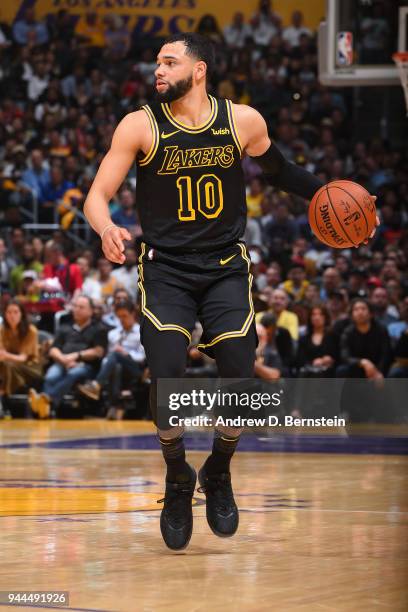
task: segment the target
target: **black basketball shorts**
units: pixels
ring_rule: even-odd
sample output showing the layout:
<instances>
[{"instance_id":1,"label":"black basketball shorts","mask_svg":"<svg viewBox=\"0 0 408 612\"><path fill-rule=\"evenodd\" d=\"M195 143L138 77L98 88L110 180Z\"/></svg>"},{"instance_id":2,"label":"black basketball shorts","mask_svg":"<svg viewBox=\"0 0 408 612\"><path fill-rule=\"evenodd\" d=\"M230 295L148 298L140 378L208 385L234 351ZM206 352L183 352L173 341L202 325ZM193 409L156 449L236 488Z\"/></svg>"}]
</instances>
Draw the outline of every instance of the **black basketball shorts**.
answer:
<instances>
[{"instance_id":1,"label":"black basketball shorts","mask_svg":"<svg viewBox=\"0 0 408 612\"><path fill-rule=\"evenodd\" d=\"M240 241L231 246L205 253L172 254L150 247L143 242L139 259L139 289L141 293L141 334L143 340L143 326L144 318L149 319L159 331L171 330L177 331L185 335L189 342L197 320L202 324L203 333L197 348L208 355L214 357L213 348L217 343L229 338L243 337L250 333L256 333L254 319L254 310L251 293L252 279L250 272L250 261L245 244Z\"/></svg>"}]
</instances>

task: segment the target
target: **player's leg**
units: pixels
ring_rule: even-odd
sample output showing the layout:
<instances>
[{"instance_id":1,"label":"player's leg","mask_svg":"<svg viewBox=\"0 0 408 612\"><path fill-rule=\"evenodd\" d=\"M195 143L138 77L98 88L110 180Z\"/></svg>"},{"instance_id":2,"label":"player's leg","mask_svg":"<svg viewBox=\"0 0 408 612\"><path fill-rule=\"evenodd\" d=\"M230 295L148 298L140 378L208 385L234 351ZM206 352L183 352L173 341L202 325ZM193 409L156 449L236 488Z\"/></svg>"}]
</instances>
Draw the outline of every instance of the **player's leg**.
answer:
<instances>
[{"instance_id":1,"label":"player's leg","mask_svg":"<svg viewBox=\"0 0 408 612\"><path fill-rule=\"evenodd\" d=\"M191 504L196 482L196 472L186 461L182 427L174 427L170 429L157 429L161 449L167 469L165 487L165 497L159 502L164 502L160 523L163 539L168 547L175 550L180 550L186 547L191 537L193 525L192 508ZM150 407L153 420L158 426L157 381L161 378L181 378L184 374L186 366L188 340L186 336L177 331L159 331L148 318L144 318L142 329L142 339L151 376L150 399Z\"/></svg>"},{"instance_id":2,"label":"player's leg","mask_svg":"<svg viewBox=\"0 0 408 612\"><path fill-rule=\"evenodd\" d=\"M143 342L151 377L151 382L149 400L151 415L156 426L163 454L167 467L167 479L173 481L183 481L184 477L189 474L185 461L185 452L183 440L184 427L173 427L169 429L160 429L158 422L157 381L161 378L180 378L184 375L186 366L188 340L184 335L176 331L158 331L149 320L145 320L143 326Z\"/></svg>"},{"instance_id":3,"label":"player's leg","mask_svg":"<svg viewBox=\"0 0 408 612\"><path fill-rule=\"evenodd\" d=\"M231 379L252 379L254 375L255 352L257 339L252 326L245 337L226 339L218 343L214 347L214 353L220 378ZM218 473L229 472L230 463L238 443L242 428L238 428L219 425L215 431L212 453L208 458L205 465L209 473Z\"/></svg>"},{"instance_id":4,"label":"player's leg","mask_svg":"<svg viewBox=\"0 0 408 612\"><path fill-rule=\"evenodd\" d=\"M198 348L216 359L220 378L251 379L253 375L257 337L253 319L253 308L251 296L251 276L249 272L249 261L244 245L237 245L231 253L227 253L212 264L215 268L219 266L219 280L208 287L200 312L204 331L203 343L198 344ZM206 493L207 519L212 531L220 536L229 536L234 534L238 526L238 510L235 503L231 484L230 463L237 446L242 429L219 427L214 432L213 449L199 473L199 479L202 490ZM229 273L222 263L227 261ZM235 249L237 256L231 258Z\"/></svg>"},{"instance_id":5,"label":"player's leg","mask_svg":"<svg viewBox=\"0 0 408 612\"><path fill-rule=\"evenodd\" d=\"M206 495L206 508L207 520L212 531L220 537L230 537L236 532L239 522L239 513L234 498L232 487L230 465L242 432L242 428L236 428L219 425L215 428L213 442L212 451L199 472L199 480L201 489ZM252 378L255 358L256 338L252 326L245 337L227 339L220 342L214 347L215 357L221 378L247 379Z\"/></svg>"}]
</instances>

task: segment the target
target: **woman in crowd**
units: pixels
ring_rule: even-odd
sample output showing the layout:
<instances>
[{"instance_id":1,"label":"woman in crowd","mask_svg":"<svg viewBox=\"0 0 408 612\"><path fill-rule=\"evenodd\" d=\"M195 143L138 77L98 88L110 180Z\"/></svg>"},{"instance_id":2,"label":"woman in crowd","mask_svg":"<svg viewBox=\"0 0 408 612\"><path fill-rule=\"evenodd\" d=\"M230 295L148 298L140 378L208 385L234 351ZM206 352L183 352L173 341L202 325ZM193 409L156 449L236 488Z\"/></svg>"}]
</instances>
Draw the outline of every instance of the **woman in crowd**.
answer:
<instances>
[{"instance_id":1,"label":"woman in crowd","mask_svg":"<svg viewBox=\"0 0 408 612\"><path fill-rule=\"evenodd\" d=\"M297 365L301 376L307 376L313 373L315 375L329 377L333 375L333 371L336 353L335 342L333 336L329 330L330 324L330 317L327 308L322 305L312 307L308 314L307 325L307 331L305 335L299 339L297 354Z\"/></svg>"},{"instance_id":2,"label":"woman in crowd","mask_svg":"<svg viewBox=\"0 0 408 612\"><path fill-rule=\"evenodd\" d=\"M3 315L3 324L0 328L0 412L7 415L2 409L1 402L2 397L7 397L15 393L18 389L27 385L40 378L42 373L39 350L38 333L37 329L28 322L26 313L22 305L16 300L10 300L5 308Z\"/></svg>"}]
</instances>

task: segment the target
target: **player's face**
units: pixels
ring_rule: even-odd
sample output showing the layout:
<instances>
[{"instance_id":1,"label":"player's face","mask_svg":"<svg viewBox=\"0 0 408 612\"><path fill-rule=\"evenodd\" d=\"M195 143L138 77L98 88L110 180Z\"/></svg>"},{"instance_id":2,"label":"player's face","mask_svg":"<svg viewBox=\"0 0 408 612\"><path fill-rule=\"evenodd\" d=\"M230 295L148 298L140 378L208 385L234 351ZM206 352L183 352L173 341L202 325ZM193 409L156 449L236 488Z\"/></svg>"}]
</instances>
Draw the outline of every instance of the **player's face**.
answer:
<instances>
[{"instance_id":1,"label":"player's face","mask_svg":"<svg viewBox=\"0 0 408 612\"><path fill-rule=\"evenodd\" d=\"M193 83L193 71L195 63L192 58L185 53L186 48L183 42L177 42L175 43L167 44L163 46L157 58L157 68L155 72L156 78L156 90L158 98L163 102L170 102L179 99L185 95L191 90Z\"/></svg>"}]
</instances>

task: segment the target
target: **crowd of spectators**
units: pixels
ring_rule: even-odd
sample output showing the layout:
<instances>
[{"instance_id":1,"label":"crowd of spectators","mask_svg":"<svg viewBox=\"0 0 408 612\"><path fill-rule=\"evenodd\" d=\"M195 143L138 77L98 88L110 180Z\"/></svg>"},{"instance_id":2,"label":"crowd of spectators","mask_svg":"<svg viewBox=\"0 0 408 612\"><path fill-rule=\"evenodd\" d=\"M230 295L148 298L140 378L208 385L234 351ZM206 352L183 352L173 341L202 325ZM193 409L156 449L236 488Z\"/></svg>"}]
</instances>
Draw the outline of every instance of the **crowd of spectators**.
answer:
<instances>
[{"instance_id":1,"label":"crowd of spectators","mask_svg":"<svg viewBox=\"0 0 408 612\"><path fill-rule=\"evenodd\" d=\"M0 395L12 395L19 381L31 385L41 366L46 373L44 385L29 392L32 409L43 417L59 406L63 394L79 381L88 397L100 397L105 379L113 376L114 403L118 394L118 368L149 380L138 325L137 255L142 234L135 206L136 172L134 166L112 204L112 220L130 230L133 241L126 246L126 265L116 268L102 256L96 234L88 245L71 241L69 232L119 120L154 96L155 55L162 41L131 32L125 19L115 16L103 18L90 12L77 21L64 9L48 19L38 19L31 7L10 27L0 23L0 281L3 318L0 333ZM256 107L265 118L272 138L285 156L316 174L325 182L342 177L357 181L375 195L381 224L368 246L339 251L325 247L310 232L305 201L267 186L257 165L248 156L242 160L247 187L248 222L244 238L250 251L258 340L256 376L270 380L285 376L408 377L408 170L406 152L379 137L380 130L368 140L362 140L351 116L350 91L325 88L318 81L316 35L304 25L302 12L294 10L290 25L285 26L269 0L261 0L257 12L247 21L239 11L222 31L213 15L204 15L195 28L214 43L218 59L211 83L212 94ZM188 354L190 375L215 375L215 365L192 346ZM50 351L25 348L39 342L35 329L56 335ZM22 209L37 209L38 230L24 230ZM97 331L85 344L80 336L90 321ZM70 330L60 324L60 312L71 311Z\"/></svg>"}]
</instances>

